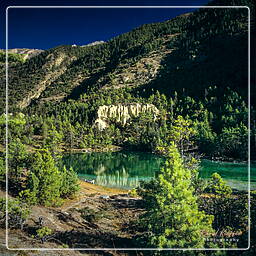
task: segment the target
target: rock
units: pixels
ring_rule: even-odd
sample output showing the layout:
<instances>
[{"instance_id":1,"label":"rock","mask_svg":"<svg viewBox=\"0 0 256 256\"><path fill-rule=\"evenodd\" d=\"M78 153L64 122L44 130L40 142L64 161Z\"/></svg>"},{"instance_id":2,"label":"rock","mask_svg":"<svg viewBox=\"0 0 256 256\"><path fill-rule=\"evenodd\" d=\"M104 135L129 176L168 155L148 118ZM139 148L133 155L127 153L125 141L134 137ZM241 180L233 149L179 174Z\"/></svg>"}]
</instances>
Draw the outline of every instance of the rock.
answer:
<instances>
[{"instance_id":1,"label":"rock","mask_svg":"<svg viewBox=\"0 0 256 256\"><path fill-rule=\"evenodd\" d=\"M91 184L95 184L95 180L89 180L85 179L84 181Z\"/></svg>"},{"instance_id":2,"label":"rock","mask_svg":"<svg viewBox=\"0 0 256 256\"><path fill-rule=\"evenodd\" d=\"M85 47L92 46L105 43L104 41L96 41L91 43L90 43L86 45L82 45L81 47Z\"/></svg>"},{"instance_id":3,"label":"rock","mask_svg":"<svg viewBox=\"0 0 256 256\"><path fill-rule=\"evenodd\" d=\"M111 198L107 195L102 195L98 198L104 199L108 199Z\"/></svg>"},{"instance_id":4,"label":"rock","mask_svg":"<svg viewBox=\"0 0 256 256\"><path fill-rule=\"evenodd\" d=\"M125 104L112 105L108 106L106 105L100 106L97 112L97 116L94 125L101 131L108 127L108 120L111 119L118 123L122 124L123 126L132 118L139 116L140 113L149 113L153 114L154 118L154 120L156 120L159 114L159 110L152 104L151 104L130 103L132 104Z\"/></svg>"}]
</instances>

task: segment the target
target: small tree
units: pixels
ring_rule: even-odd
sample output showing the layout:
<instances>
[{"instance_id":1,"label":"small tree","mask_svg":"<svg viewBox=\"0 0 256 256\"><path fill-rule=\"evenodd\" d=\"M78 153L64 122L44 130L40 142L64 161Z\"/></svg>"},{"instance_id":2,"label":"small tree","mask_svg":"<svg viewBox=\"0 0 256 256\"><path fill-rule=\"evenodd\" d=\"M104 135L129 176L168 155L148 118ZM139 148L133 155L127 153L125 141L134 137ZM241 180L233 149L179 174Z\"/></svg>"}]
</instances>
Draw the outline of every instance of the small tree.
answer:
<instances>
[{"instance_id":1,"label":"small tree","mask_svg":"<svg viewBox=\"0 0 256 256\"><path fill-rule=\"evenodd\" d=\"M187 119L185 119L181 116L178 116L176 120L173 123L168 133L167 138L167 142L174 142L177 146L180 151L183 157L184 153L192 149L193 149L193 141L190 139L196 134L196 130L192 125L192 121Z\"/></svg>"},{"instance_id":2,"label":"small tree","mask_svg":"<svg viewBox=\"0 0 256 256\"><path fill-rule=\"evenodd\" d=\"M224 127L220 136L220 149L219 149L221 153L229 157L235 158L246 159L248 158L248 128L242 123L241 123L235 127L229 127L231 128Z\"/></svg>"},{"instance_id":3,"label":"small tree","mask_svg":"<svg viewBox=\"0 0 256 256\"><path fill-rule=\"evenodd\" d=\"M8 228L18 228L23 229L24 224L30 213L28 206L19 200L8 199ZM4 198L0 198L0 224L1 226L5 226L6 216L6 199Z\"/></svg>"},{"instance_id":4,"label":"small tree","mask_svg":"<svg viewBox=\"0 0 256 256\"><path fill-rule=\"evenodd\" d=\"M219 174L215 172L216 173L213 173L209 182L206 189L207 192L213 193L219 196L229 196L232 192L232 191L231 187L226 184L226 183Z\"/></svg>"},{"instance_id":5,"label":"small tree","mask_svg":"<svg viewBox=\"0 0 256 256\"><path fill-rule=\"evenodd\" d=\"M54 125L52 123L47 130L47 135L44 140L44 147L48 149L52 154L55 157L53 158L58 158L59 153L60 155L61 149L61 145L60 147L63 138L63 134L57 131Z\"/></svg>"},{"instance_id":6,"label":"small tree","mask_svg":"<svg viewBox=\"0 0 256 256\"><path fill-rule=\"evenodd\" d=\"M24 182L24 178L26 177L27 169L26 167L29 161L28 154L25 147L26 146L21 143L20 139L15 139L14 141L13 139L9 145L8 166L8 170L9 189L13 191L15 193L19 193Z\"/></svg>"},{"instance_id":7,"label":"small tree","mask_svg":"<svg viewBox=\"0 0 256 256\"><path fill-rule=\"evenodd\" d=\"M39 200L38 195L39 197L39 180L35 174L31 172L30 172L29 176L28 187L27 189L23 190L19 193L19 196L22 201L28 203L26 204L32 205L36 204Z\"/></svg>"},{"instance_id":8,"label":"small tree","mask_svg":"<svg viewBox=\"0 0 256 256\"><path fill-rule=\"evenodd\" d=\"M60 191L61 183L62 179L61 174L57 167L56 168L55 162L49 151L45 150L41 150L41 152L37 152L34 156L33 162L31 168L34 173L39 180L39 184L38 185L39 189L38 196L38 202L45 205L55 205L59 203L60 197Z\"/></svg>"},{"instance_id":9,"label":"small tree","mask_svg":"<svg viewBox=\"0 0 256 256\"><path fill-rule=\"evenodd\" d=\"M234 201L231 196L232 195L232 191L231 187L226 184L226 183L218 173L213 173L209 181L205 191L213 195L209 198L202 198L204 205L207 205L207 209L205 209L208 213L214 215L213 228L220 233L230 225L231 227L232 219L236 218L236 213L232 210L237 202ZM238 210L240 211L242 207Z\"/></svg>"},{"instance_id":10,"label":"small tree","mask_svg":"<svg viewBox=\"0 0 256 256\"><path fill-rule=\"evenodd\" d=\"M171 144L168 150L169 152L168 159L155 181L151 181L150 183L144 183L139 191L139 193L145 201L146 213L141 217L140 222L148 231L146 239L146 246L164 248L190 248L188 247L200 248L204 247L204 238L208 233L212 231L211 224L213 220L213 216L207 216L203 211L199 211L197 202L197 198L193 193L194 191L191 185L191 174L190 170L185 168L181 157L174 143Z\"/></svg>"},{"instance_id":11,"label":"small tree","mask_svg":"<svg viewBox=\"0 0 256 256\"><path fill-rule=\"evenodd\" d=\"M37 236L41 241L41 243L44 243L49 237L53 232L50 228L46 227L41 227L43 228L40 228L36 231L37 235Z\"/></svg>"},{"instance_id":12,"label":"small tree","mask_svg":"<svg viewBox=\"0 0 256 256\"><path fill-rule=\"evenodd\" d=\"M62 183L60 189L60 193L62 197L68 197L72 195L79 190L78 177L76 173L73 169L72 166L70 169L66 169L65 165L61 173L62 177Z\"/></svg>"},{"instance_id":13,"label":"small tree","mask_svg":"<svg viewBox=\"0 0 256 256\"><path fill-rule=\"evenodd\" d=\"M195 126L197 131L196 136L196 140L199 147L200 152L206 153L207 155L211 155L215 153L216 149L216 140L217 134L212 131L211 127L207 118L206 118L201 122L195 122Z\"/></svg>"}]
</instances>

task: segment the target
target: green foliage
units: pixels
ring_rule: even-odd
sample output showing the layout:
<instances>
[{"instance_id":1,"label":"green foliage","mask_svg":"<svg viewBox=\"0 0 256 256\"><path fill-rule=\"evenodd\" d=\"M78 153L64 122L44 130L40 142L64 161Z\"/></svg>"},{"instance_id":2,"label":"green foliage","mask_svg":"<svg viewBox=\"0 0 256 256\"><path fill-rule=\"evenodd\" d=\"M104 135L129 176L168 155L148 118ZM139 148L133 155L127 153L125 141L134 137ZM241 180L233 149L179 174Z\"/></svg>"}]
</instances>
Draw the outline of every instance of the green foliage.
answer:
<instances>
[{"instance_id":1,"label":"green foliage","mask_svg":"<svg viewBox=\"0 0 256 256\"><path fill-rule=\"evenodd\" d=\"M8 53L8 63L11 64L21 64L25 61L22 55L23 54L12 53ZM6 59L6 53L1 51L0 52L0 63L5 63Z\"/></svg>"},{"instance_id":2,"label":"green foliage","mask_svg":"<svg viewBox=\"0 0 256 256\"><path fill-rule=\"evenodd\" d=\"M39 203L47 205L55 205L59 204L60 196L61 178L61 174L57 167L56 166L54 160L51 155L48 151L41 151L43 152L38 152L34 155L32 169L33 167L33 171L38 178L39 179L39 183L38 187L39 187L38 193Z\"/></svg>"},{"instance_id":3,"label":"green foliage","mask_svg":"<svg viewBox=\"0 0 256 256\"><path fill-rule=\"evenodd\" d=\"M20 199L24 202L25 202L30 205L33 205L38 203L40 199L38 198L39 194L38 192L40 188L39 187L39 180L36 175L32 172L31 172L29 176L27 189L21 191L19 194Z\"/></svg>"},{"instance_id":4,"label":"green foliage","mask_svg":"<svg viewBox=\"0 0 256 256\"><path fill-rule=\"evenodd\" d=\"M9 146L8 165L8 171L9 187L13 192L17 194L19 193L26 182L27 173L28 169L25 167L28 165L29 159L27 151L25 150L25 146L21 142L19 138L16 139L10 142Z\"/></svg>"},{"instance_id":5,"label":"green foliage","mask_svg":"<svg viewBox=\"0 0 256 256\"><path fill-rule=\"evenodd\" d=\"M37 229L36 233L38 238L40 239L43 244L49 237L53 232L51 228L50 230L50 228L45 226L46 227L44 227Z\"/></svg>"},{"instance_id":6,"label":"green foliage","mask_svg":"<svg viewBox=\"0 0 256 256\"><path fill-rule=\"evenodd\" d=\"M220 136L220 141L222 148L222 152L223 152L228 156L240 159L246 159L248 156L248 129L245 125L241 123L242 124L235 126L237 127L232 127L228 128L224 127Z\"/></svg>"},{"instance_id":7,"label":"green foliage","mask_svg":"<svg viewBox=\"0 0 256 256\"><path fill-rule=\"evenodd\" d=\"M61 172L62 178L62 183L60 188L60 192L61 196L65 198L73 195L79 190L78 177L76 173L72 168L72 166L68 171L65 166Z\"/></svg>"},{"instance_id":8,"label":"green foliage","mask_svg":"<svg viewBox=\"0 0 256 256\"><path fill-rule=\"evenodd\" d=\"M137 189L133 188L134 189L129 190L128 195L132 197L138 197Z\"/></svg>"},{"instance_id":9,"label":"green foliage","mask_svg":"<svg viewBox=\"0 0 256 256\"><path fill-rule=\"evenodd\" d=\"M247 228L248 224L248 216L247 195L239 194L232 194L232 189L225 182L218 173L214 173L209 181L207 186L204 192L211 193L207 196L200 196L200 207L205 210L205 212L214 216L213 227L216 231L216 236L224 236L225 232L230 234L234 233L238 230L245 232Z\"/></svg>"},{"instance_id":10,"label":"green foliage","mask_svg":"<svg viewBox=\"0 0 256 256\"><path fill-rule=\"evenodd\" d=\"M149 230L147 246L164 247L197 247L204 246L201 231L211 232L211 218L200 210L214 216L213 227L219 231L240 229L245 233L242 221L246 222L246 203L242 196L236 197L218 174L214 174L209 182L205 192L212 193L210 197L200 197L205 186L198 177L196 163L193 158L182 160L172 143L177 146L183 157L190 153L199 153L211 157L239 159L247 159L248 151L248 120L247 95L247 43L247 10L232 8L202 8L193 14L180 16L172 20L161 23L144 25L102 44L88 47L60 46L46 51L24 62L21 55L9 54L9 106L12 113L8 114L9 164L9 191L28 204L59 205L63 198L72 197L78 189L78 181L76 173L71 169L57 167L57 161L62 150L71 150L75 148L89 148L93 150L109 148L113 145L140 150L159 152L167 155L168 159L156 180L142 185L140 192L146 203L146 212L141 221L145 229ZM94 125L97 111L100 106L121 104L125 105L130 103L153 104L157 107L160 113L156 121L150 113L144 113L130 120L128 124L122 125L113 119L108 120L109 126L103 131L97 130ZM137 78L130 84L116 85L115 80L121 75L120 70L136 66L142 58L150 58L154 55L159 55L161 62L158 72L149 83ZM21 112L17 103L27 98L27 95L47 80L47 85L37 100L32 100L32 104ZM5 125L6 117L3 113L0 117L0 137L1 151L5 143ZM17 201L11 206L14 216L12 220L19 219L22 224L24 219L19 211L21 203ZM255 8L250 0L225 1L226 5L249 5L252 13ZM254 158L256 132L255 123L251 122L252 156ZM0 182L4 181L4 161L1 154L0 161ZM84 217L95 221L99 213L87 211ZM50 235L49 230L41 229L37 235L41 238ZM4 109L4 97L0 98L0 110ZM0 62L5 62L5 53L0 52ZM144 63L148 70L154 68L154 64ZM251 108L251 118L255 119L255 110ZM56 103L55 97L64 99ZM252 89L252 100L256 97ZM139 88L136 80L142 83ZM221 1L213 1L218 5ZM2 96L4 86L0 90ZM198 208L198 200L202 202Z\"/></svg>"},{"instance_id":11,"label":"green foliage","mask_svg":"<svg viewBox=\"0 0 256 256\"><path fill-rule=\"evenodd\" d=\"M227 196L231 194L232 192L232 191L231 187L226 184L226 183L221 177L218 173L213 173L209 182L208 183L206 191L217 195L223 196Z\"/></svg>"},{"instance_id":12,"label":"green foliage","mask_svg":"<svg viewBox=\"0 0 256 256\"><path fill-rule=\"evenodd\" d=\"M204 120L206 121L200 122L195 122L195 128L197 132L196 133L195 139L198 145L200 151L203 152L208 155L212 155L216 154L216 152L217 144L216 146L217 137L216 133L212 131L212 128L209 123L208 119Z\"/></svg>"},{"instance_id":13,"label":"green foliage","mask_svg":"<svg viewBox=\"0 0 256 256\"><path fill-rule=\"evenodd\" d=\"M104 90L100 93L92 91L82 95L78 101L70 100L59 103L48 102L38 108L36 104L27 109L26 114L23 118L24 124L14 125L11 129L14 138L19 137L23 143L48 148L54 155L56 159L61 151L73 148L99 148L114 145L149 151L156 151L157 147L162 147L175 140L184 155L189 151L198 151L209 157L247 159L247 124L248 110L242 97L234 90L217 86L211 86L205 89L204 97L192 97L185 93L175 93L169 98L157 91L152 93L148 98L141 98L142 93L126 88ZM94 123L98 108L104 104L110 104L110 102L116 104L142 103L153 103L161 111L158 119L154 120L149 113L145 113L133 119L124 127L113 120L108 120L110 126L102 132L95 130ZM10 126L12 120L21 118L16 115L10 118ZM3 124L0 130L4 137L4 115ZM254 141L253 131L256 129L252 129L251 137ZM183 133L182 128L186 133Z\"/></svg>"},{"instance_id":14,"label":"green foliage","mask_svg":"<svg viewBox=\"0 0 256 256\"><path fill-rule=\"evenodd\" d=\"M191 187L191 174L190 170L185 168L180 155L173 142L169 148L169 155L164 167L161 169L156 181L152 181L148 184L143 184L139 192L142 197L145 201L146 210L146 214L142 216L140 223L148 231L145 237L147 241L147 246L151 247L168 248L186 248L191 247L200 248L204 247L204 239L202 235L206 236L212 232L211 225L213 220L212 216L208 216L202 211L198 210L197 199L193 192L193 187Z\"/></svg>"},{"instance_id":15,"label":"green foliage","mask_svg":"<svg viewBox=\"0 0 256 256\"><path fill-rule=\"evenodd\" d=\"M167 141L173 141L180 151L181 151L182 157L185 151L186 152L190 150L193 145L191 138L196 134L196 131L194 127L192 127L192 122L189 120L184 119L183 117L179 115L174 121L168 133L168 136Z\"/></svg>"},{"instance_id":16,"label":"green foliage","mask_svg":"<svg viewBox=\"0 0 256 256\"><path fill-rule=\"evenodd\" d=\"M43 52L27 61L17 70L11 70L9 82L10 96L10 102L13 103L17 100L22 100L28 91L30 91L40 81L44 80L46 75L53 74L69 65L68 70L54 80L42 94L43 97L47 97L61 93L67 93L73 97L78 98L80 94L85 89L90 89L94 85L99 86L98 79L112 72L118 64L124 62L131 62L152 51L158 48L161 44L166 42L162 38L163 36L178 32L182 30L182 25L186 19L183 17L178 17L172 20L162 23L143 25L143 26L125 34L116 37L105 43L88 47L84 47L60 46ZM74 90L74 79L76 80L78 76L85 77L89 75L91 76L89 80L83 81ZM55 66L54 61L57 59L61 60L59 64ZM171 37L168 41L173 41ZM17 84L20 89L22 90L17 89Z\"/></svg>"},{"instance_id":17,"label":"green foliage","mask_svg":"<svg viewBox=\"0 0 256 256\"><path fill-rule=\"evenodd\" d=\"M66 95L70 98L77 99L86 91L96 91L108 82L113 80L120 66L128 64L130 67L143 57L151 57L154 52L161 54L167 49L171 49L171 52L164 56L159 74L153 81L145 84L141 90L149 94L152 89L170 96L175 90L180 93L189 92L193 97L202 96L206 88L213 83L225 88L227 83L234 89L238 89L239 93L246 97L247 93L244 86L247 70L247 9L225 8L203 8L189 15L182 15L166 22L144 25L129 32L118 36L102 44L86 47L59 46L48 50L28 60L17 69L10 69L10 107L15 109L17 100L23 100L25 96L50 74L54 77L51 82L41 94L41 98ZM251 2L249 6L255 7ZM56 77L56 73L62 74ZM54 65L59 61L59 65Z\"/></svg>"},{"instance_id":18,"label":"green foliage","mask_svg":"<svg viewBox=\"0 0 256 256\"><path fill-rule=\"evenodd\" d=\"M8 138L11 143L12 139L14 139L14 140L18 138L22 140L27 139L25 138L30 139L30 135L32 135L28 132L29 130L27 126L26 128L26 122L25 115L22 113L18 113L20 112L17 113L8 115ZM6 129L5 131L6 125L6 118L5 114L1 114L3 115L0 115L0 135L1 135L0 139L0 143L3 144L5 143L6 135Z\"/></svg>"},{"instance_id":19,"label":"green foliage","mask_svg":"<svg viewBox=\"0 0 256 256\"><path fill-rule=\"evenodd\" d=\"M5 182L5 172L6 174L5 163L4 158L0 156L0 184Z\"/></svg>"},{"instance_id":20,"label":"green foliage","mask_svg":"<svg viewBox=\"0 0 256 256\"><path fill-rule=\"evenodd\" d=\"M8 227L11 228L18 228L23 229L24 224L30 213L30 211L27 205L19 200L15 199L10 199L9 197L8 202ZM6 218L6 198L0 198L0 222L1 226L5 226Z\"/></svg>"},{"instance_id":21,"label":"green foliage","mask_svg":"<svg viewBox=\"0 0 256 256\"><path fill-rule=\"evenodd\" d=\"M61 150L60 148L60 144L62 140L63 135L59 132L57 131L55 126L51 123L48 125L44 123L43 131L44 135L44 140L43 142L44 148L48 149L55 157L59 154Z\"/></svg>"},{"instance_id":22,"label":"green foliage","mask_svg":"<svg viewBox=\"0 0 256 256\"><path fill-rule=\"evenodd\" d=\"M29 155L24 145L18 140L11 142L9 153L10 153L9 160L9 192L19 196L24 201L31 205L36 204L40 204L50 206L57 206L61 204L62 198L66 198L72 196L77 192L79 188L77 174L71 169L68 170L64 167L63 169L59 169L51 153L46 149L39 150L35 153Z\"/></svg>"}]
</instances>

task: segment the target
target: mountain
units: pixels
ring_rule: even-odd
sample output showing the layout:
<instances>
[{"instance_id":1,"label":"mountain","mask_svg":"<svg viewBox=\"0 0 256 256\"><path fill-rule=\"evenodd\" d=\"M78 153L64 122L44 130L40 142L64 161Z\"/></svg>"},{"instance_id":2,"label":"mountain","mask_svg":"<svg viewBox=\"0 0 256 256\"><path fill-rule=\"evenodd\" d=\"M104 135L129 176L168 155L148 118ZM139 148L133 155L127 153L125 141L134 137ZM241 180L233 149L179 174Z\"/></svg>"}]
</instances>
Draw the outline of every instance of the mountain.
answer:
<instances>
[{"instance_id":1,"label":"mountain","mask_svg":"<svg viewBox=\"0 0 256 256\"><path fill-rule=\"evenodd\" d=\"M183 15L165 22L144 25L129 32L116 37L105 43L98 42L83 46L71 46L65 45L47 50L14 49L9 52L25 56L19 65L10 65L9 70L9 99L10 109L18 108L23 109L32 104L60 101L71 99L79 99L80 95L97 90L109 90L121 88L129 88L136 93L146 97L157 90L171 96L176 91L192 96L201 97L209 86L228 87L235 88L246 100L247 96L247 67L248 63L247 54L247 20L248 12L247 8L239 9L234 8L230 9L201 9L193 13ZM224 4L231 5L249 5L254 10L253 1L214 1L212 5ZM3 101L1 101L1 109L3 109ZM252 98L256 97L253 91Z\"/></svg>"},{"instance_id":2,"label":"mountain","mask_svg":"<svg viewBox=\"0 0 256 256\"><path fill-rule=\"evenodd\" d=\"M71 98L78 99L81 94L92 90L128 87L147 95L153 90L158 90L168 95L176 91L185 91L194 96L196 90L198 96L203 94L205 89L211 85L228 86L237 90L246 98L247 76L247 19L248 9L201 9L192 14L186 14L165 22L144 25L104 43L89 44L90 47L78 46L60 46L46 51L23 49L14 49L9 51L18 54L25 54L26 61L18 66L9 67L9 97L10 107L15 105L22 109L30 105L32 101L38 102L67 100ZM245 2L252 5L252 1Z\"/></svg>"}]
</instances>

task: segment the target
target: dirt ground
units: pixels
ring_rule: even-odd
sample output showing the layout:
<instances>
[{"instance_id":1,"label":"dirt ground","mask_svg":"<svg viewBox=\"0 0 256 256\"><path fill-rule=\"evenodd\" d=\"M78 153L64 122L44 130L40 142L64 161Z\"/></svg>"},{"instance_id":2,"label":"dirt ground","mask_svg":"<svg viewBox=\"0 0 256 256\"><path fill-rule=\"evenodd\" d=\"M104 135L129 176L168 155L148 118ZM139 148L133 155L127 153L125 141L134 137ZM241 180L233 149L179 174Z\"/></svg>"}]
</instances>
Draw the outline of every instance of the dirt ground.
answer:
<instances>
[{"instance_id":1,"label":"dirt ground","mask_svg":"<svg viewBox=\"0 0 256 256\"><path fill-rule=\"evenodd\" d=\"M58 249L69 248L104 248L107 250L93 251L80 250L76 251L23 251L17 252L4 250L5 238L5 230L0 229L0 242L3 246L0 249L0 256L4 255L8 256L15 255L19 256L46 255L62 256L65 255L143 255L135 251L121 251L109 250L106 248L131 248L135 247L134 240L135 232L132 231L131 225L143 211L141 199L129 197L127 190L107 188L81 181L81 189L78 193L75 198L66 200L61 207L57 208L38 206L33 206L29 217L23 231L19 230L9 230L9 248L54 248ZM49 227L54 232L43 244L36 236L36 231L40 226L39 220L40 216L43 221L43 226Z\"/></svg>"}]
</instances>

